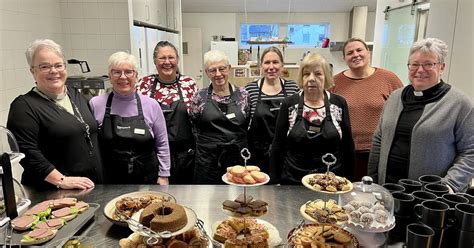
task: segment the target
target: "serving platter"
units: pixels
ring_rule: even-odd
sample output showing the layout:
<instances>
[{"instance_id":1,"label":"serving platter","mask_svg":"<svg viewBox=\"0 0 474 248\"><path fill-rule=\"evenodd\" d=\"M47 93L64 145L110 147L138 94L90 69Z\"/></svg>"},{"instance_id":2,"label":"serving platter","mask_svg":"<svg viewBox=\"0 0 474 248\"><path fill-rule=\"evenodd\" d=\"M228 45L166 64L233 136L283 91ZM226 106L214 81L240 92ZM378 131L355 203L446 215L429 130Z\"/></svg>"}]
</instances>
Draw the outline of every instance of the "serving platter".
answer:
<instances>
[{"instance_id":1,"label":"serving platter","mask_svg":"<svg viewBox=\"0 0 474 248\"><path fill-rule=\"evenodd\" d=\"M138 192L133 192L121 195L116 197L108 202L105 206L103 212L104 216L110 221L114 224L121 226L126 227L128 226L127 222L121 220L115 215L116 211L116 202L125 197L138 198L146 196L155 196L159 198L165 197L163 198L169 202L176 203L176 200L172 195L165 192L153 191L140 191Z\"/></svg>"},{"instance_id":2,"label":"serving platter","mask_svg":"<svg viewBox=\"0 0 474 248\"><path fill-rule=\"evenodd\" d=\"M355 236L351 233L336 225L326 224L305 224L298 228L294 228L289 232L287 237L288 241L288 247L295 247L295 240L301 240L300 236L299 238L299 233L303 234L304 233L306 232L305 228L320 227L329 227L332 229L345 234L350 237L350 241L347 243L345 243L343 247L352 248L360 248L360 246L359 242ZM340 246L343 244L339 244L338 248Z\"/></svg>"},{"instance_id":3,"label":"serving platter","mask_svg":"<svg viewBox=\"0 0 474 248\"><path fill-rule=\"evenodd\" d=\"M264 185L268 183L270 179L269 175L265 173L264 172L266 179L265 181L253 184L241 184L230 181L227 177L227 173L222 176L222 181L226 183L227 184L237 186L248 187L252 187Z\"/></svg>"},{"instance_id":4,"label":"serving platter","mask_svg":"<svg viewBox=\"0 0 474 248\"><path fill-rule=\"evenodd\" d=\"M268 241L268 247L276 247L281 245L282 239L277 228L270 223L264 220L260 219L256 219L256 222L264 226L268 232L269 236ZM211 229L212 227L212 231L213 235L216 232L217 228L224 220L220 221L218 221L212 224ZM223 246L224 248L224 244L217 241L213 239L212 242L214 244L220 244L222 248Z\"/></svg>"},{"instance_id":5,"label":"serving platter","mask_svg":"<svg viewBox=\"0 0 474 248\"><path fill-rule=\"evenodd\" d=\"M69 221L61 228L57 232L54 238L47 242L42 245L48 245L64 239L68 239L76 234L85 224L89 222L90 219L94 217L94 212L101 206L96 203L89 203L89 208L83 212L78 214L75 218ZM22 246L21 241L24 235L32 230L22 231L21 232L13 230L11 237L11 241L10 244L16 246ZM0 245L5 245L5 240L0 238Z\"/></svg>"},{"instance_id":6,"label":"serving platter","mask_svg":"<svg viewBox=\"0 0 474 248\"><path fill-rule=\"evenodd\" d=\"M313 218L312 216L307 213L306 214L306 210L307 202L300 207L300 214L301 214L303 218L314 223L320 224L324 224L323 223L319 223L317 219ZM346 223L348 221L338 221L334 224L338 225L342 225Z\"/></svg>"},{"instance_id":7,"label":"serving platter","mask_svg":"<svg viewBox=\"0 0 474 248\"><path fill-rule=\"evenodd\" d=\"M352 191L353 187L353 186L352 182L348 181L347 185L349 186L349 189L345 190L331 191L323 190L319 190L309 183L309 180L315 176L322 176L325 174L323 173L318 173L314 174L309 174L304 176L301 181L302 181L302 184L307 188L314 191L319 192L330 194L341 194L346 193ZM342 177L338 176L334 176L337 178L342 180Z\"/></svg>"},{"instance_id":8,"label":"serving platter","mask_svg":"<svg viewBox=\"0 0 474 248\"><path fill-rule=\"evenodd\" d=\"M169 236L175 236L183 233L193 228L196 224L197 220L197 216L195 212L191 209L185 206L182 207L184 208L187 218L187 224L182 228L174 232L167 233L166 235ZM128 225L131 230L138 233L143 236L147 237L151 236L144 229L139 227L139 226L129 223ZM134 223L139 223L140 215L143 210L144 209L141 209L133 215L131 219L132 219Z\"/></svg>"}]
</instances>

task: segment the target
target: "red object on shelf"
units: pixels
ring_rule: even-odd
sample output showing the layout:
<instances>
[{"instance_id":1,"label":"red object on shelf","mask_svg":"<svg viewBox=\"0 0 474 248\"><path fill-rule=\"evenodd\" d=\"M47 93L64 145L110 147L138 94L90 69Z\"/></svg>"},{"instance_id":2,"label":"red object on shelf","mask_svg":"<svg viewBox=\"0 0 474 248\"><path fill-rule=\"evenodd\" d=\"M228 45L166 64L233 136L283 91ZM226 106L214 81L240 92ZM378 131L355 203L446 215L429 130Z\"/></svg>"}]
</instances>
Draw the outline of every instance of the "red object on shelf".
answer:
<instances>
[{"instance_id":1,"label":"red object on shelf","mask_svg":"<svg viewBox=\"0 0 474 248\"><path fill-rule=\"evenodd\" d=\"M328 48L329 46L330 39L328 38L324 38L322 41L322 46L320 47L324 48Z\"/></svg>"}]
</instances>

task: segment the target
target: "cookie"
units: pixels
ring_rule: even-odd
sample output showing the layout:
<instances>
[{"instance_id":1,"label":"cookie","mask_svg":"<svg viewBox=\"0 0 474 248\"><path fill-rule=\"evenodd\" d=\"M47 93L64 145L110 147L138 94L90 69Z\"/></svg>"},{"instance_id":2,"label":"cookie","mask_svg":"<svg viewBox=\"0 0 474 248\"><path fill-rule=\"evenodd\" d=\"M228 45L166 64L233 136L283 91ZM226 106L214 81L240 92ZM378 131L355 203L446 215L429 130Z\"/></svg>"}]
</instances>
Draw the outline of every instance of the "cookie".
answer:
<instances>
[{"instance_id":1,"label":"cookie","mask_svg":"<svg viewBox=\"0 0 474 248\"><path fill-rule=\"evenodd\" d=\"M334 234L334 240L335 240L340 243L343 244L350 242L352 239L352 237L344 232L343 231L339 231Z\"/></svg>"}]
</instances>

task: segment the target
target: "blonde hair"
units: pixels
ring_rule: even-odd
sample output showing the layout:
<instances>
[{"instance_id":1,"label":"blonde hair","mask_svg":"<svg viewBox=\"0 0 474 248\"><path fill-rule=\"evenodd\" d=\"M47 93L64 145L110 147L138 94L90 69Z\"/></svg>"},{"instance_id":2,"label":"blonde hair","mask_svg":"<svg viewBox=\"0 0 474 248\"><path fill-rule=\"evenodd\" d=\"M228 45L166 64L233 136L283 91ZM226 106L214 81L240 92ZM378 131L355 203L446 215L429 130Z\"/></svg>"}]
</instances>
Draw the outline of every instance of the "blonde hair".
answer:
<instances>
[{"instance_id":1,"label":"blonde hair","mask_svg":"<svg viewBox=\"0 0 474 248\"><path fill-rule=\"evenodd\" d=\"M62 58L63 62L66 63L64 54L63 53L61 46L52 40L48 39L36 39L30 44L25 52L26 57L28 65L33 68L33 63L36 53L40 51L40 50L47 49L53 52Z\"/></svg>"},{"instance_id":2,"label":"blonde hair","mask_svg":"<svg viewBox=\"0 0 474 248\"><path fill-rule=\"evenodd\" d=\"M205 69L207 69L209 65L209 64L223 61L228 67L229 63L229 60L227 55L223 52L219 50L210 50L204 54L204 63Z\"/></svg>"},{"instance_id":3,"label":"blonde hair","mask_svg":"<svg viewBox=\"0 0 474 248\"><path fill-rule=\"evenodd\" d=\"M308 53L304 58L299 67L299 72L298 79L297 83L300 88L303 88L303 72L305 68L313 66L320 66L323 70L324 75L325 77L324 88L327 89L331 88L334 84L332 73L332 71L330 65L323 56L313 53Z\"/></svg>"},{"instance_id":4,"label":"blonde hair","mask_svg":"<svg viewBox=\"0 0 474 248\"><path fill-rule=\"evenodd\" d=\"M123 64L127 64L131 65L134 70L137 71L138 69L138 62L137 58L133 55L126 52L121 51L113 53L109 58L108 61L108 70L110 71L113 67L122 65Z\"/></svg>"}]
</instances>

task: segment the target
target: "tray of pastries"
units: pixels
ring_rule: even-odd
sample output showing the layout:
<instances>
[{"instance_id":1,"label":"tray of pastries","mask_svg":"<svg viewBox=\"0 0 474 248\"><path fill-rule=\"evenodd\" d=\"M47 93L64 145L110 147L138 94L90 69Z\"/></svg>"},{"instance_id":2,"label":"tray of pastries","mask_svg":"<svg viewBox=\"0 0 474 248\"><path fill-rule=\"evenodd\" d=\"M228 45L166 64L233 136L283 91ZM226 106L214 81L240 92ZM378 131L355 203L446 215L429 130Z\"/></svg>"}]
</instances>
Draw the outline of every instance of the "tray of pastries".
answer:
<instances>
[{"instance_id":1,"label":"tray of pastries","mask_svg":"<svg viewBox=\"0 0 474 248\"><path fill-rule=\"evenodd\" d=\"M229 215L235 217L249 216L258 217L264 215L268 210L268 203L264 201L256 199L252 196L247 194L241 194L234 200L226 200L222 203L222 207L224 211Z\"/></svg>"},{"instance_id":2,"label":"tray of pastries","mask_svg":"<svg viewBox=\"0 0 474 248\"><path fill-rule=\"evenodd\" d=\"M140 192L133 192L121 195L116 197L110 201L105 205L103 213L106 218L114 224L126 227L128 226L127 222L119 218L117 211L124 215L125 218L131 218L135 213L151 204L151 203L164 201L169 202L176 203L176 199L171 195L167 193L163 192L151 191L142 191Z\"/></svg>"},{"instance_id":3,"label":"tray of pastries","mask_svg":"<svg viewBox=\"0 0 474 248\"><path fill-rule=\"evenodd\" d=\"M300 211L301 215L306 219L313 222L318 223L325 223L341 225L347 222L348 216L344 211L342 207L337 204L335 200L331 199L325 201L321 199L318 199L313 201L309 201L301 206Z\"/></svg>"},{"instance_id":4,"label":"tray of pastries","mask_svg":"<svg viewBox=\"0 0 474 248\"><path fill-rule=\"evenodd\" d=\"M373 203L366 201L362 201L352 200L343 206L344 211L348 214L349 218L348 219L347 225L352 228L372 232L385 232L390 230L394 228L395 224L395 217L389 213L389 211L379 202Z\"/></svg>"},{"instance_id":5,"label":"tray of pastries","mask_svg":"<svg viewBox=\"0 0 474 248\"><path fill-rule=\"evenodd\" d=\"M224 247L274 247L280 245L282 240L276 227L269 223L263 220L255 218L245 217L247 218L231 218L216 222L212 225L213 239L218 242Z\"/></svg>"},{"instance_id":6,"label":"tray of pastries","mask_svg":"<svg viewBox=\"0 0 474 248\"><path fill-rule=\"evenodd\" d=\"M196 227L195 227L183 233L170 238L160 240L156 240L150 239L135 232L131 234L126 238L121 239L119 242L120 248L144 248L148 247L165 248L187 247L200 248L205 248L209 246L209 241L207 237Z\"/></svg>"},{"instance_id":7,"label":"tray of pastries","mask_svg":"<svg viewBox=\"0 0 474 248\"><path fill-rule=\"evenodd\" d=\"M337 176L332 172L324 173L309 174L303 177L302 180L303 185L308 188L315 191L333 194L338 194L350 192L353 188L353 184L347 179L343 177Z\"/></svg>"},{"instance_id":8,"label":"tray of pastries","mask_svg":"<svg viewBox=\"0 0 474 248\"><path fill-rule=\"evenodd\" d=\"M324 224L326 225L316 224L306 224L301 226L290 231L288 235L288 241L289 247L302 248L310 247L313 248L339 247L350 248L358 248L360 247L359 243L357 239L354 235L347 231L336 225Z\"/></svg>"},{"instance_id":9,"label":"tray of pastries","mask_svg":"<svg viewBox=\"0 0 474 248\"><path fill-rule=\"evenodd\" d=\"M270 178L266 173L260 171L260 167L251 165L245 166L238 165L232 166L227 168L227 173L222 176L222 180L226 183L231 185L244 186L258 186L263 185L269 182Z\"/></svg>"}]
</instances>

